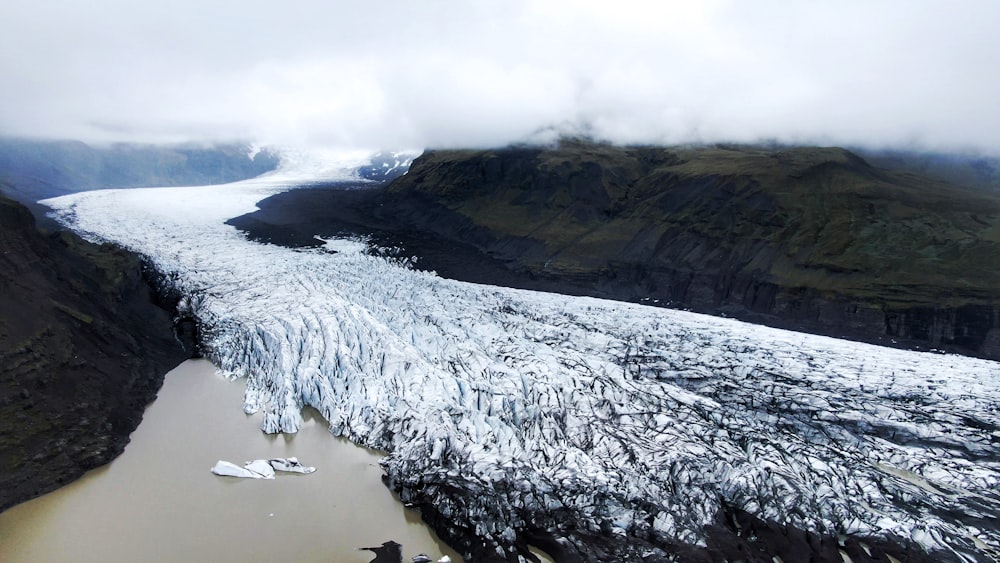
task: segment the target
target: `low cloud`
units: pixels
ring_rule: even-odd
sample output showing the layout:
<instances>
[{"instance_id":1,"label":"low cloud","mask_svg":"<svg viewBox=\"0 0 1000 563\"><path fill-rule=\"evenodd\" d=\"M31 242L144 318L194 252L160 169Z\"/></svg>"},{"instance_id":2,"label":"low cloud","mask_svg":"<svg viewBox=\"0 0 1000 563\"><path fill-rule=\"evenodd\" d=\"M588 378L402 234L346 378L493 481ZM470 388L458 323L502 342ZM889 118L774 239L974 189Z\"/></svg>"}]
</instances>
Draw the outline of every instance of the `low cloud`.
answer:
<instances>
[{"instance_id":1,"label":"low cloud","mask_svg":"<svg viewBox=\"0 0 1000 563\"><path fill-rule=\"evenodd\" d=\"M611 141L657 143L772 140L1000 152L1000 76L993 70L1000 55L1000 41L991 26L1000 19L1000 3L992 1L944 2L681 2L516 0L399 2L295 0L288 2L201 0L151 4L117 0L88 4L67 0L11 0L0 7L0 134L108 141L256 140L261 142L373 148L402 147L486 146L537 139L559 132L583 132Z\"/></svg>"}]
</instances>

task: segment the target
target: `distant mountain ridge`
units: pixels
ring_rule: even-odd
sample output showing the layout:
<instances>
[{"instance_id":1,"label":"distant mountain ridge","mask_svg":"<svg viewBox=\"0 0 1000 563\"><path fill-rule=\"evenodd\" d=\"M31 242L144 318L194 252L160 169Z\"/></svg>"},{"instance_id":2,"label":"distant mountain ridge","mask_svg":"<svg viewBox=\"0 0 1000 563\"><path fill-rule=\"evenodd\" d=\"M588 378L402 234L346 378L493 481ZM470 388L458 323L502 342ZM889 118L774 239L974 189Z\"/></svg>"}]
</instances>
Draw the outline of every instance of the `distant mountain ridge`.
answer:
<instances>
[{"instance_id":1,"label":"distant mountain ridge","mask_svg":"<svg viewBox=\"0 0 1000 563\"><path fill-rule=\"evenodd\" d=\"M770 150L750 147L628 148L577 142L550 149L513 149L494 151L434 151L417 158L407 175L393 182L386 201L418 223L430 214L437 216L421 225L444 236L463 238L487 253L533 275L577 278L601 291L634 300L655 299L683 307L815 329L917 341L929 347L955 346L994 358L1000 357L1000 192L958 185L918 174L874 167L853 152L837 148L806 147Z\"/></svg>"},{"instance_id":2,"label":"distant mountain ridge","mask_svg":"<svg viewBox=\"0 0 1000 563\"><path fill-rule=\"evenodd\" d=\"M854 151L861 155L874 166L891 170L919 174L961 185L996 190L1000 190L1000 158L982 155L942 154L900 150L871 150L859 149Z\"/></svg>"},{"instance_id":3,"label":"distant mountain ridge","mask_svg":"<svg viewBox=\"0 0 1000 563\"><path fill-rule=\"evenodd\" d=\"M103 146L89 145L79 141L43 141L0 137L0 181L8 185L4 194L39 211L34 203L41 199L89 189L216 184L251 178L275 169L280 161L278 153L242 144L226 144L213 146L185 145L162 146L158 145L118 144Z\"/></svg>"}]
</instances>

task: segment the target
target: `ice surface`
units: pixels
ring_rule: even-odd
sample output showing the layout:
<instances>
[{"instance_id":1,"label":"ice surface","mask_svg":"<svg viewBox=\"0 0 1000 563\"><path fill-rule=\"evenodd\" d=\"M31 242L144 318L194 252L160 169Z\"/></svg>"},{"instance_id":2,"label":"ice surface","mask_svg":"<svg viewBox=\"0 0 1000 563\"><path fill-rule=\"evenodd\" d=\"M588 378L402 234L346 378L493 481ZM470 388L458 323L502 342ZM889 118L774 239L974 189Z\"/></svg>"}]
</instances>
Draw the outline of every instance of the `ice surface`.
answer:
<instances>
[{"instance_id":1,"label":"ice surface","mask_svg":"<svg viewBox=\"0 0 1000 563\"><path fill-rule=\"evenodd\" d=\"M367 251L368 247L366 241L338 238L325 239L315 235L316 239L324 243L322 248L329 252L356 253L363 253Z\"/></svg>"},{"instance_id":2,"label":"ice surface","mask_svg":"<svg viewBox=\"0 0 1000 563\"><path fill-rule=\"evenodd\" d=\"M653 307L461 283L410 270L391 260L359 252L352 242L328 245L342 251L296 250L250 242L223 221L254 209L258 200L300 183L352 177L359 156L334 159L298 153L267 177L221 186L85 192L47 201L60 221L93 238L118 242L149 257L186 297L183 305L201 320L207 355L230 376L246 379L245 411L263 411L265 432L295 432L305 404L320 410L334 434L389 452L383 468L411 503L432 502L439 512L504 550L513 550L516 536L529 528L556 530L570 521L578 530L665 542L703 543L705 527L725 504L758 516L810 531L910 538L947 559L987 558L984 550L1000 551L1000 364L971 358L894 350Z\"/></svg>"},{"instance_id":3,"label":"ice surface","mask_svg":"<svg viewBox=\"0 0 1000 563\"><path fill-rule=\"evenodd\" d=\"M275 472L271 465L265 460L257 460L246 462L243 467L237 465L227 461L219 460L211 470L215 475L259 479L275 479Z\"/></svg>"},{"instance_id":4,"label":"ice surface","mask_svg":"<svg viewBox=\"0 0 1000 563\"><path fill-rule=\"evenodd\" d=\"M316 471L315 467L304 466L294 457L290 457L288 458L274 458L266 460L275 471L289 472L305 474L309 474Z\"/></svg>"}]
</instances>

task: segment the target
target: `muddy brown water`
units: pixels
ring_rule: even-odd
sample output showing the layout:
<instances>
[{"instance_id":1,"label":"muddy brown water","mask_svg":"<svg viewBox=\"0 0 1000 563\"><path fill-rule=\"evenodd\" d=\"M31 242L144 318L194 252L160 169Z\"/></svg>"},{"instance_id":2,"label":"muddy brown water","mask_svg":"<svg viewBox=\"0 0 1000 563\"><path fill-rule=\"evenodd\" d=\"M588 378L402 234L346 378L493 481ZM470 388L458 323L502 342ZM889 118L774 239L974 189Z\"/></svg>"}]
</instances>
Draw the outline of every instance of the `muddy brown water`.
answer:
<instances>
[{"instance_id":1,"label":"muddy brown water","mask_svg":"<svg viewBox=\"0 0 1000 563\"><path fill-rule=\"evenodd\" d=\"M259 431L259 416L242 415L243 383L226 381L206 360L190 360L168 374L158 397L148 408L124 453L110 464L90 472L74 483L0 513L0 561L7 563L50 561L100 562L257 561L371 562L375 554L357 549L393 541L402 544L404 562L419 553L461 560L453 550L442 544L414 510L406 509L381 482L380 454L329 435L324 420L311 413L297 435L266 436ZM293 456L318 470L310 475L279 473L274 481L213 476L209 469L220 459L240 464L249 459Z\"/></svg>"}]
</instances>

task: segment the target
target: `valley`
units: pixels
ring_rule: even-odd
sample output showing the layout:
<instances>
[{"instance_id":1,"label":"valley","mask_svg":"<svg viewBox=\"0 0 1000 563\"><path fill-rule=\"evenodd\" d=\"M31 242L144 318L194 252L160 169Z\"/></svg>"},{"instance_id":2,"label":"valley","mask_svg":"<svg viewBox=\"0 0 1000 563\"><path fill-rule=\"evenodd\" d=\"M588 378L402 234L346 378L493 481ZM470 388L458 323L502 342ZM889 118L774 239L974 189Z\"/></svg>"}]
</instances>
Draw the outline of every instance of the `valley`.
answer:
<instances>
[{"instance_id":1,"label":"valley","mask_svg":"<svg viewBox=\"0 0 1000 563\"><path fill-rule=\"evenodd\" d=\"M261 428L269 433L298 431L304 406L316 408L335 435L388 453L381 464L391 489L417 507L442 538L469 559L519 561L532 544L565 561L638 560L714 561L736 556L841 561L841 551L856 560L990 560L1000 548L996 491L1000 482L997 405L1000 400L997 363L974 358L890 349L658 307L448 280L412 267L409 257L359 238L295 249L251 241L225 221L253 211L259 200L307 183L365 190L356 160L302 155L269 176L222 186L86 192L46 201L60 221L92 239L114 241L147 257L164 276L163 283L185 298L179 309L198 319L204 354L229 375L245 380L244 410L261 413Z\"/></svg>"}]
</instances>

